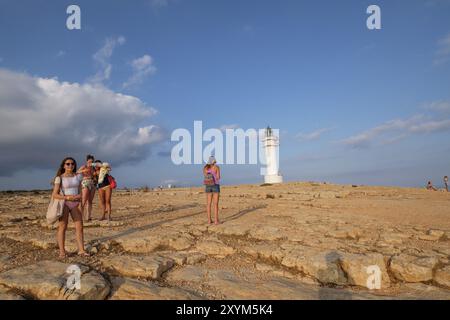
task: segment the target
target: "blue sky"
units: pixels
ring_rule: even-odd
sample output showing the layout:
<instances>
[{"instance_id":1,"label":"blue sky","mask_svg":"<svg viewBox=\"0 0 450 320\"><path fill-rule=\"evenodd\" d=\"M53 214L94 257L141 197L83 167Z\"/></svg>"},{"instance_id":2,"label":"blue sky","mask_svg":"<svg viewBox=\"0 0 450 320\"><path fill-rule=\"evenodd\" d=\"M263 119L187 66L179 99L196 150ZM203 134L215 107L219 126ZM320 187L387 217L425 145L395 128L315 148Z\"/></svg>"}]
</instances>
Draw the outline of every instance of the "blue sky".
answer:
<instances>
[{"instance_id":1,"label":"blue sky","mask_svg":"<svg viewBox=\"0 0 450 320\"><path fill-rule=\"evenodd\" d=\"M250 0L246 1L168 0L106 1L0 1L0 81L8 81L10 90L0 90L0 110L10 126L2 131L0 189L46 188L60 161L66 154L74 154L81 163L85 154L92 153L111 162L120 186L158 185L169 181L182 185L198 185L202 181L200 165L174 166L165 154L171 149L170 134L176 128L192 129L194 120L202 120L205 129L222 127L263 128L269 124L281 130L280 169L286 181L309 180L342 183L413 186L423 185L429 179L439 186L443 176L450 174L450 0L380 1L298 1ZM257 165L223 165L223 184L258 183L262 181ZM82 29L69 31L66 27L66 7L75 3L81 7ZM375 3L381 7L382 30L368 30L366 7ZM97 148L96 144L108 144L108 137L116 136L116 130L121 135L107 147ZM36 115L49 113L49 117L36 118L20 108L39 111ZM136 98L140 101L117 102L121 94ZM47 105L60 103L62 108L52 109ZM137 135L138 128L147 128Z\"/></svg>"}]
</instances>

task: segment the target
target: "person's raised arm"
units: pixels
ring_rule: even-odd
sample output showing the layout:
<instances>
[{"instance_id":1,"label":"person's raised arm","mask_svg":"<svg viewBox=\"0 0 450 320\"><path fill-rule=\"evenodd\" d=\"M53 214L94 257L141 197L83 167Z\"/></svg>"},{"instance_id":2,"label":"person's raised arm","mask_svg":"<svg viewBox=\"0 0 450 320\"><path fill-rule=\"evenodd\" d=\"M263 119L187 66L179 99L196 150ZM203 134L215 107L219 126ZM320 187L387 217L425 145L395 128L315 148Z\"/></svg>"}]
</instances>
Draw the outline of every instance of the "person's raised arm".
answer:
<instances>
[{"instance_id":1,"label":"person's raised arm","mask_svg":"<svg viewBox=\"0 0 450 320\"><path fill-rule=\"evenodd\" d=\"M76 174L82 174L87 173L89 172L89 168L86 166L85 165L81 166L77 171Z\"/></svg>"}]
</instances>

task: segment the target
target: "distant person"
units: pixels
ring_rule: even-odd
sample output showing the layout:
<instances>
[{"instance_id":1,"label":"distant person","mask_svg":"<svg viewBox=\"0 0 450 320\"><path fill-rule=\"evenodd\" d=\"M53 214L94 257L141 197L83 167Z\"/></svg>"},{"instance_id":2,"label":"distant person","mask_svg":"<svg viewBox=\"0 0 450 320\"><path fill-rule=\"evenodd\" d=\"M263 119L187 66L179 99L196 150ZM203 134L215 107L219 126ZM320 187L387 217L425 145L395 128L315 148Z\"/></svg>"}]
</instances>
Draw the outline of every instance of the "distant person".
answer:
<instances>
[{"instance_id":1,"label":"distant person","mask_svg":"<svg viewBox=\"0 0 450 320\"><path fill-rule=\"evenodd\" d=\"M203 169L205 190L207 201L206 209L207 211L208 223L212 225L211 214L211 203L214 202L215 223L216 225L220 223L218 214L219 208L219 204L220 184L219 184L221 176L220 173L220 168L216 164L216 160L212 155Z\"/></svg>"},{"instance_id":2,"label":"distant person","mask_svg":"<svg viewBox=\"0 0 450 320\"><path fill-rule=\"evenodd\" d=\"M63 259L67 257L67 254L65 250L65 236L68 224L69 212L75 224L76 234L76 238L78 249L78 254L82 256L89 256L89 255L84 248L83 225L82 214L78 208L81 200L81 184L82 176L75 174L77 165L75 160L70 157L66 157L61 163L54 180L54 184L52 196L55 199L65 199L62 218L60 217L57 234L57 238L59 249L59 258Z\"/></svg>"},{"instance_id":3,"label":"distant person","mask_svg":"<svg viewBox=\"0 0 450 320\"><path fill-rule=\"evenodd\" d=\"M437 191L437 190L438 189L433 186L431 181L428 181L426 189L428 190Z\"/></svg>"},{"instance_id":4,"label":"distant person","mask_svg":"<svg viewBox=\"0 0 450 320\"><path fill-rule=\"evenodd\" d=\"M99 194L99 198L102 209L102 216L100 220L105 220L111 221L111 207L112 189L110 183L110 177L109 173L111 169L108 163L103 163L99 160L94 161L96 164L94 176L96 181L97 187Z\"/></svg>"},{"instance_id":5,"label":"distant person","mask_svg":"<svg viewBox=\"0 0 450 320\"><path fill-rule=\"evenodd\" d=\"M448 177L446 176L445 175L443 179L446 191L448 192Z\"/></svg>"},{"instance_id":6,"label":"distant person","mask_svg":"<svg viewBox=\"0 0 450 320\"><path fill-rule=\"evenodd\" d=\"M96 163L94 161L94 156L90 155L86 155L86 164L81 167L77 172L77 173L82 175L83 177L81 184L82 186L82 192L81 211L85 221L92 221L92 211L93 201L95 194L95 184L93 175L94 175ZM85 210L87 206L87 215Z\"/></svg>"}]
</instances>

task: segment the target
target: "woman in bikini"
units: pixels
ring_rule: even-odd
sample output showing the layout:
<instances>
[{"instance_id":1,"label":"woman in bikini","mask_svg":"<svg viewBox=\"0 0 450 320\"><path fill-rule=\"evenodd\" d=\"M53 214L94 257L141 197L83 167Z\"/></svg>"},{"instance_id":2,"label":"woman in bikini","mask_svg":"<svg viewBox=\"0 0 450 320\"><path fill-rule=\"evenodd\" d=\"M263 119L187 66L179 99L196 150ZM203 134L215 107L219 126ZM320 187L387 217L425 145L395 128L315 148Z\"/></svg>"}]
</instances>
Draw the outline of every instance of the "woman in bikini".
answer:
<instances>
[{"instance_id":1,"label":"woman in bikini","mask_svg":"<svg viewBox=\"0 0 450 320\"><path fill-rule=\"evenodd\" d=\"M212 177L214 184L208 185L205 186L205 190L207 203L206 207L208 220L209 224L212 224L211 215L211 204L214 203L215 223L216 225L220 223L218 214L219 208L218 209L219 204L220 184L219 185L221 175L220 172L220 168L216 164L216 160L212 155L208 161L208 162L203 169L203 173L206 180L209 175Z\"/></svg>"},{"instance_id":2,"label":"woman in bikini","mask_svg":"<svg viewBox=\"0 0 450 320\"><path fill-rule=\"evenodd\" d=\"M95 194L95 185L93 177L94 173L94 168L96 164L94 161L94 156L90 155L87 155L86 160L86 164L81 167L77 172L77 174L80 174L84 177L81 183L82 187L82 193L81 210L83 217L85 221L91 221L93 201ZM87 215L85 211L87 205Z\"/></svg>"},{"instance_id":3,"label":"woman in bikini","mask_svg":"<svg viewBox=\"0 0 450 320\"><path fill-rule=\"evenodd\" d=\"M81 183L82 177L75 174L76 170L76 161L70 157L66 157L61 163L54 180L54 184L52 196L55 199L64 199L65 201L63 211L63 216L60 218L57 233L57 238L59 249L59 257L62 259L67 257L67 254L65 250L65 236L68 224L69 214L70 214L74 222L76 231L76 238L78 249L78 254L82 256L90 256L84 249L83 224L82 215L78 207L81 199Z\"/></svg>"},{"instance_id":4,"label":"woman in bikini","mask_svg":"<svg viewBox=\"0 0 450 320\"><path fill-rule=\"evenodd\" d=\"M102 163L99 159L95 161L96 166L94 175L99 195L99 198L102 209L103 214L101 220L105 220L111 221L111 205L112 189L110 185L108 172L110 171L110 167L106 163Z\"/></svg>"}]
</instances>

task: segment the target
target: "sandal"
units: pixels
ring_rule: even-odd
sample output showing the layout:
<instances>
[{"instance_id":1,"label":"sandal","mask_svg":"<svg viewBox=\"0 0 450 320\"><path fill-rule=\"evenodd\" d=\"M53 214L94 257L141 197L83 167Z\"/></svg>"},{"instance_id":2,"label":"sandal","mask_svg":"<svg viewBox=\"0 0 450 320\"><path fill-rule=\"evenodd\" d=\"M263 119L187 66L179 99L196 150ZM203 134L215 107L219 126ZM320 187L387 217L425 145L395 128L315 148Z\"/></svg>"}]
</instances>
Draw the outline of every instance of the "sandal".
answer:
<instances>
[{"instance_id":1,"label":"sandal","mask_svg":"<svg viewBox=\"0 0 450 320\"><path fill-rule=\"evenodd\" d=\"M65 254L61 255L60 253L58 257L59 260L63 260L67 258L68 256L66 252Z\"/></svg>"}]
</instances>

